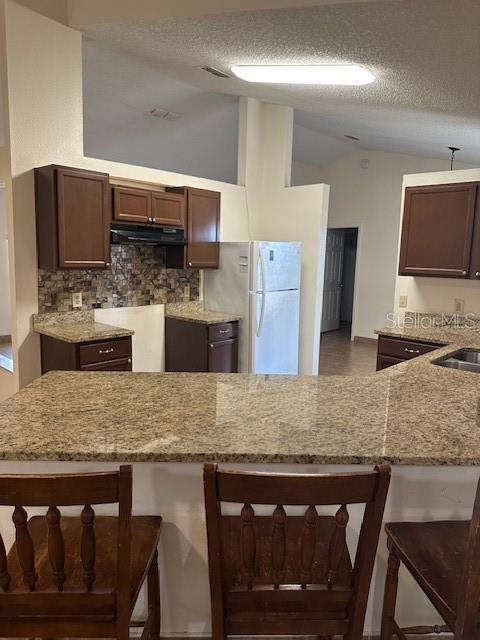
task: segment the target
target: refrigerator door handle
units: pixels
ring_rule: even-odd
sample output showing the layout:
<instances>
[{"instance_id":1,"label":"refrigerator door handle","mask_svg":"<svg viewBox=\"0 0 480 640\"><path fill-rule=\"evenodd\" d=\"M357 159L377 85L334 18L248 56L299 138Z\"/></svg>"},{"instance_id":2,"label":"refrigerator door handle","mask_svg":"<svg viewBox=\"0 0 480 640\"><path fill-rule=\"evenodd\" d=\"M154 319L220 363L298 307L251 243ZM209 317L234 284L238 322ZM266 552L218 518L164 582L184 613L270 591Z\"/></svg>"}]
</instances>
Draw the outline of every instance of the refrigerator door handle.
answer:
<instances>
[{"instance_id":1,"label":"refrigerator door handle","mask_svg":"<svg viewBox=\"0 0 480 640\"><path fill-rule=\"evenodd\" d=\"M265 266L264 265L261 249L259 245L258 252L258 261L260 269L261 279L261 292L265 292L266 288Z\"/></svg>"},{"instance_id":2,"label":"refrigerator door handle","mask_svg":"<svg viewBox=\"0 0 480 640\"><path fill-rule=\"evenodd\" d=\"M261 295L262 299L262 304L260 313L260 317L256 332L257 337L259 337L262 329L264 319L265 305L265 291L263 291L256 295Z\"/></svg>"}]
</instances>

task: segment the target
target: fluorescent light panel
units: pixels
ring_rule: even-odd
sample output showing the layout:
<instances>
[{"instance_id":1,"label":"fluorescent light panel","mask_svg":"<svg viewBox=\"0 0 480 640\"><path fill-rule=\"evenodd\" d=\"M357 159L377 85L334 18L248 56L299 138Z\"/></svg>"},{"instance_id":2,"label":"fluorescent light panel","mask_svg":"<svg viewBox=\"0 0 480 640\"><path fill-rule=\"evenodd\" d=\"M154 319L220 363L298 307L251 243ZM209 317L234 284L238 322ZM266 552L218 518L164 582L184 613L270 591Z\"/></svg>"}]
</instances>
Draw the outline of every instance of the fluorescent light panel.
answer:
<instances>
[{"instance_id":1,"label":"fluorescent light panel","mask_svg":"<svg viewBox=\"0 0 480 640\"><path fill-rule=\"evenodd\" d=\"M234 74L241 79L251 82L274 84L278 83L287 84L337 85L362 85L372 83L376 77L367 69L358 65L350 64L342 65L235 65L231 69Z\"/></svg>"}]
</instances>

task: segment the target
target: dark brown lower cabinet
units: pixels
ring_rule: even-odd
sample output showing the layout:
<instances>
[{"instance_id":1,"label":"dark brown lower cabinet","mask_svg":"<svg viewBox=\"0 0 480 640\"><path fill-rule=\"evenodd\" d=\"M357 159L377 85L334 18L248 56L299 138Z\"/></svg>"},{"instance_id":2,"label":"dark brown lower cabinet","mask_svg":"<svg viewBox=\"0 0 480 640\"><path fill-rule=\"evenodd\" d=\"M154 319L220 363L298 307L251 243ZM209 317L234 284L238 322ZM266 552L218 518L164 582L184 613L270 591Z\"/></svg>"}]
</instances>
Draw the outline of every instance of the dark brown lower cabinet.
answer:
<instances>
[{"instance_id":1,"label":"dark brown lower cabinet","mask_svg":"<svg viewBox=\"0 0 480 640\"><path fill-rule=\"evenodd\" d=\"M377 371L381 370L386 368L432 351L446 345L430 343L414 340L380 335L378 340L377 359Z\"/></svg>"},{"instance_id":2,"label":"dark brown lower cabinet","mask_svg":"<svg viewBox=\"0 0 480 640\"><path fill-rule=\"evenodd\" d=\"M45 335L41 335L41 357L43 374L53 370L92 371L132 371L132 348L130 336L85 343L71 343Z\"/></svg>"},{"instance_id":3,"label":"dark brown lower cabinet","mask_svg":"<svg viewBox=\"0 0 480 640\"><path fill-rule=\"evenodd\" d=\"M232 373L238 372L238 322L231 322L209 325L191 321L167 317L165 327L166 334L165 347L166 360L165 367L167 372L199 372Z\"/></svg>"}]
</instances>

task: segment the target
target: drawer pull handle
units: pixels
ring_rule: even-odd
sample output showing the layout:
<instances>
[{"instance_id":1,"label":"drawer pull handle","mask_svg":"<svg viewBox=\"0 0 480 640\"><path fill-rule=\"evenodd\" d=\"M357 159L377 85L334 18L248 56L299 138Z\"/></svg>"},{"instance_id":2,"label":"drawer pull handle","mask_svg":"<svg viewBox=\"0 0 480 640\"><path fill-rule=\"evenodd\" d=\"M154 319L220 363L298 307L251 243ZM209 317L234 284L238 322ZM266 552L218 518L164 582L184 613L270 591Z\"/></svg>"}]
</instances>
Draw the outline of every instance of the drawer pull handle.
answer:
<instances>
[{"instance_id":1,"label":"drawer pull handle","mask_svg":"<svg viewBox=\"0 0 480 640\"><path fill-rule=\"evenodd\" d=\"M405 347L404 350L405 352L410 353L419 354L420 352L420 350L418 349L410 349Z\"/></svg>"},{"instance_id":2,"label":"drawer pull handle","mask_svg":"<svg viewBox=\"0 0 480 640\"><path fill-rule=\"evenodd\" d=\"M462 271L462 275L465 276L467 275L467 271L463 270L465 271Z\"/></svg>"},{"instance_id":3,"label":"drawer pull handle","mask_svg":"<svg viewBox=\"0 0 480 640\"><path fill-rule=\"evenodd\" d=\"M98 354L105 354L112 353L114 352L114 348L109 348L111 349L107 349L103 350L99 349Z\"/></svg>"},{"instance_id":4,"label":"drawer pull handle","mask_svg":"<svg viewBox=\"0 0 480 640\"><path fill-rule=\"evenodd\" d=\"M132 362L131 357L130 359L129 357L127 362L130 364Z\"/></svg>"},{"instance_id":5,"label":"drawer pull handle","mask_svg":"<svg viewBox=\"0 0 480 640\"><path fill-rule=\"evenodd\" d=\"M480 277L480 273L478 270L475 274L475 275L478 279Z\"/></svg>"},{"instance_id":6,"label":"drawer pull handle","mask_svg":"<svg viewBox=\"0 0 480 640\"><path fill-rule=\"evenodd\" d=\"M222 329L218 332L221 334L225 334L229 333L229 330L227 329Z\"/></svg>"}]
</instances>

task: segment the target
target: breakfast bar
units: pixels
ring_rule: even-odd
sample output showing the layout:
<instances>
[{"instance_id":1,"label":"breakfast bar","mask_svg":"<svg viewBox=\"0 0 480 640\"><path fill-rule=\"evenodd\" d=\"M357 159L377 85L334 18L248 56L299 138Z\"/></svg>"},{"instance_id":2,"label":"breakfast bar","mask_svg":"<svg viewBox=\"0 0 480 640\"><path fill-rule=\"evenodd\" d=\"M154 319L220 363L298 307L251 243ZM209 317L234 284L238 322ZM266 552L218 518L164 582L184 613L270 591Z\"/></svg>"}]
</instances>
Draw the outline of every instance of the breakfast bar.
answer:
<instances>
[{"instance_id":1,"label":"breakfast bar","mask_svg":"<svg viewBox=\"0 0 480 640\"><path fill-rule=\"evenodd\" d=\"M445 369L432 362L465 346L476 346L464 333L463 343L450 345L381 372L365 377L260 376L237 374L178 374L78 372L49 372L0 405L0 472L32 473L112 469L122 462L134 462L134 502L136 513L161 513L165 524L160 551L163 586L163 633L208 634L209 600L205 529L201 472L204 461L217 461L226 467L299 472L339 471L388 461L395 466L384 519L414 520L470 517L480 461L479 415L480 379L474 374ZM410 587L400 589L398 617L405 622L436 619L408 575L400 576ZM365 630L378 632L386 557L385 541L381 539ZM350 523L354 533L358 531L361 515L353 511Z\"/></svg>"}]
</instances>

